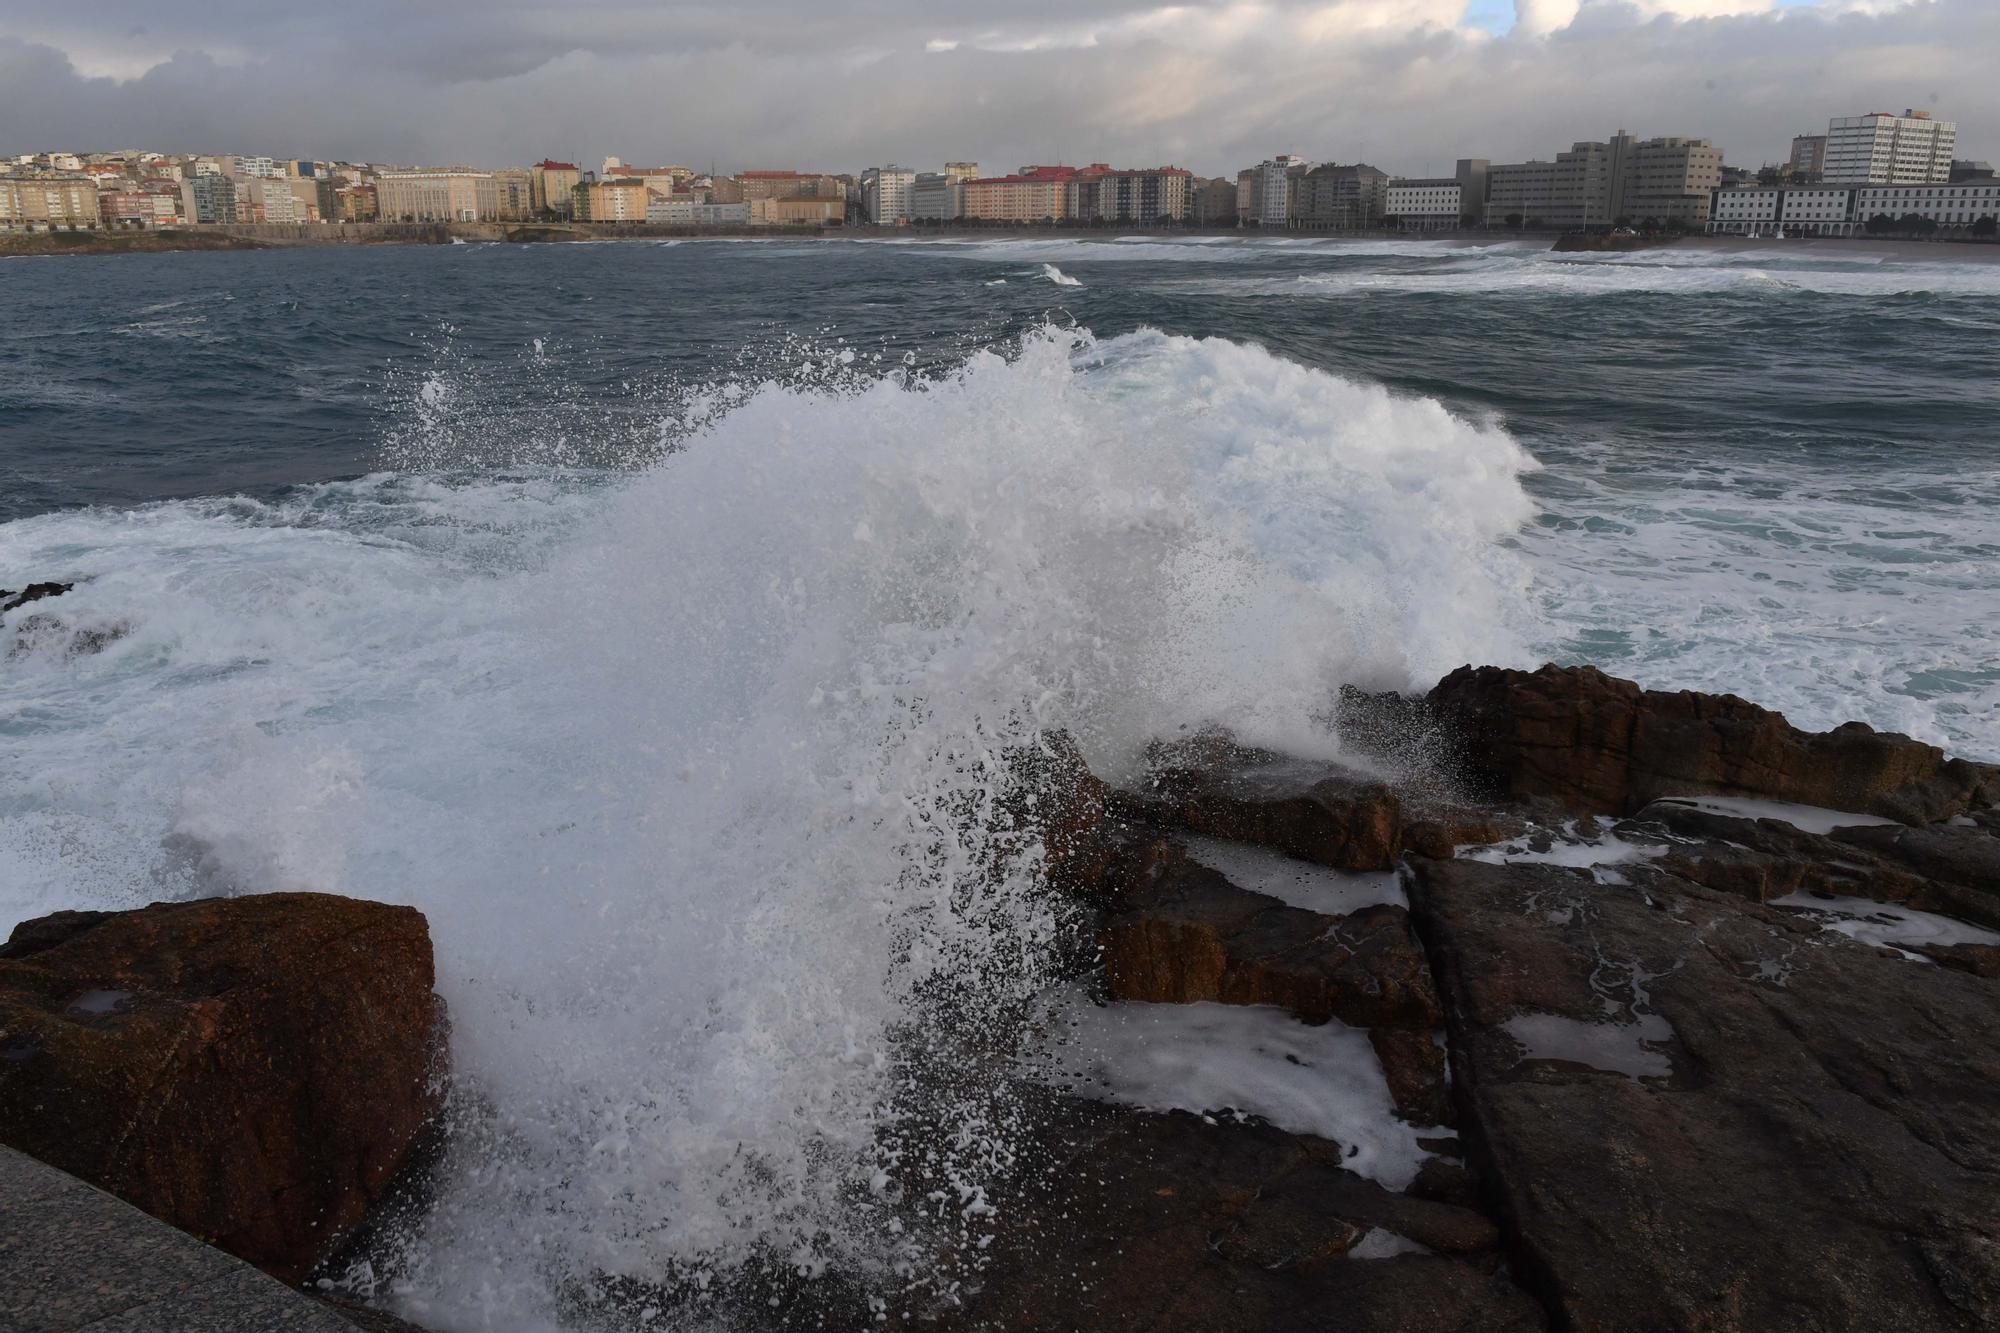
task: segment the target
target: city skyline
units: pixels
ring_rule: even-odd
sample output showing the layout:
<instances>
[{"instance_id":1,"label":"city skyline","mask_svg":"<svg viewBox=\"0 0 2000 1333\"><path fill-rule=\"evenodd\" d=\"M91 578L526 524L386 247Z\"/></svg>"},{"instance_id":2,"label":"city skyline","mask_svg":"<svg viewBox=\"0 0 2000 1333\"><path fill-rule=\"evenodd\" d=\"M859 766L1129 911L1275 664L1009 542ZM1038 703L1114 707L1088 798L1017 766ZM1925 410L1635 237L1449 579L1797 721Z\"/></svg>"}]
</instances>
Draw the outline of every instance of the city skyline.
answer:
<instances>
[{"instance_id":1,"label":"city skyline","mask_svg":"<svg viewBox=\"0 0 2000 1333\"><path fill-rule=\"evenodd\" d=\"M1860 110L1934 109L1962 124L1967 145L1991 142L2000 96L1984 76L1983 53L2000 47L2000 7L1968 0L1637 0L1437 0L1154 7L1104 0L1083 7L1030 4L998 17L957 5L832 18L771 3L727 10L697 5L658 11L595 3L556 10L530 0L484 9L460 22L432 10L421 21L367 2L340 10L227 5L179 17L123 0L93 8L87 23L47 0L0 0L0 114L15 153L39 149L241 151L374 162L494 164L617 154L631 161L855 171L872 164L966 158L998 164L1109 161L1178 165L1214 177L1281 151L1370 163L1402 176L1449 175L1455 155L1522 161L1617 128L1702 137L1725 147L1733 166L1785 161L1791 135L1821 127L1829 103Z\"/></svg>"}]
</instances>

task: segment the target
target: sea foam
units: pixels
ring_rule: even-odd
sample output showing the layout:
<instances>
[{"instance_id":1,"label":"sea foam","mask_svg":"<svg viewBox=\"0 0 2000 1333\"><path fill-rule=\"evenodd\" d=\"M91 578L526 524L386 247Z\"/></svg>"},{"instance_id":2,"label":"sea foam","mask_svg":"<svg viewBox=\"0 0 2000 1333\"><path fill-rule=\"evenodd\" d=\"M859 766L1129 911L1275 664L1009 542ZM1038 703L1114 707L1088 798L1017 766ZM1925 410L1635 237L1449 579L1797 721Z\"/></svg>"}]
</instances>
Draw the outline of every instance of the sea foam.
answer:
<instances>
[{"instance_id":1,"label":"sea foam","mask_svg":"<svg viewBox=\"0 0 2000 1333\"><path fill-rule=\"evenodd\" d=\"M935 1254L976 1249L980 1208L911 1209L926 1196L986 1200L1008 1161L1010 1103L999 1082L926 1083L933 1038L970 997L998 1023L1048 985L1070 921L1038 891L1038 848L1007 835L1005 758L1059 726L1115 775L1147 737L1197 719L1227 723L1251 740L1333 752L1321 721L1337 684L1419 685L1461 661L1519 657L1528 577L1502 539L1533 512L1518 480L1533 462L1503 431L1226 341L1041 331L926 381L902 371L748 387L680 420L666 455L635 470L491 470L450 382L411 395L411 431L450 441L415 470L303 488L277 501L214 500L48 514L0 527L0 566L82 581L60 612L124 628L94 656L31 652L8 663L10 759L0 773L0 917L217 892L318 889L415 904L429 916L453 1026L459 1128L434 1207L395 1270L407 1307L441 1328L554 1326L631 1278L723 1276L749 1262L918 1284ZM965 1134L915 1149L911 1117L940 1100Z\"/></svg>"}]
</instances>

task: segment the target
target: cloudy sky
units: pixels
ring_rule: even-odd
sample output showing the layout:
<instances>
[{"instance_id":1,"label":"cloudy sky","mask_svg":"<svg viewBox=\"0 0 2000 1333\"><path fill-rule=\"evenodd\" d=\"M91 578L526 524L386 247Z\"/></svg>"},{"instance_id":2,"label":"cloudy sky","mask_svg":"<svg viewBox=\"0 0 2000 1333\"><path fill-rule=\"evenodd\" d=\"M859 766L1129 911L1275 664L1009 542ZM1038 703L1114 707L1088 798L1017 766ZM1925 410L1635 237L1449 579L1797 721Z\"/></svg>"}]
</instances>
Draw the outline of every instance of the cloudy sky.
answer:
<instances>
[{"instance_id":1,"label":"cloudy sky","mask_svg":"<svg viewBox=\"0 0 2000 1333\"><path fill-rule=\"evenodd\" d=\"M970 158L990 169L1044 161L1175 162L1209 175L1285 151L1416 174L1446 170L1457 155L1519 161L1618 130L1711 137L1741 166L1783 157L1792 133L1823 129L1828 116L1916 106L1959 121L1961 156L2000 158L2000 0L1196 0L1164 5L1142 0L371 0L0 0L0 152L138 147L407 162L521 163L550 155L594 162L614 152L635 163L854 170L887 160L924 168Z\"/></svg>"}]
</instances>

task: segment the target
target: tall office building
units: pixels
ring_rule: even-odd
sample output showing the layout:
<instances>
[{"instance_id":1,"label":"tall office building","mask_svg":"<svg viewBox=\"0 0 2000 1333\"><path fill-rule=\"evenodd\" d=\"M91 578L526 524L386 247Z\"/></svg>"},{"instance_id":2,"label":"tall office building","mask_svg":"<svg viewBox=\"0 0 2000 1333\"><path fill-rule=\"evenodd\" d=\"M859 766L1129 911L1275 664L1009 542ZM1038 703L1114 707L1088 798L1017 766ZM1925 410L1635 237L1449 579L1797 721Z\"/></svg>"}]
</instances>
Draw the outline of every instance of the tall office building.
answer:
<instances>
[{"instance_id":1,"label":"tall office building","mask_svg":"<svg viewBox=\"0 0 2000 1333\"><path fill-rule=\"evenodd\" d=\"M1926 112L1907 110L1900 116L1879 112L1829 121L1823 177L1828 184L1919 184L1948 182L1957 139L1957 122L1935 120Z\"/></svg>"}]
</instances>

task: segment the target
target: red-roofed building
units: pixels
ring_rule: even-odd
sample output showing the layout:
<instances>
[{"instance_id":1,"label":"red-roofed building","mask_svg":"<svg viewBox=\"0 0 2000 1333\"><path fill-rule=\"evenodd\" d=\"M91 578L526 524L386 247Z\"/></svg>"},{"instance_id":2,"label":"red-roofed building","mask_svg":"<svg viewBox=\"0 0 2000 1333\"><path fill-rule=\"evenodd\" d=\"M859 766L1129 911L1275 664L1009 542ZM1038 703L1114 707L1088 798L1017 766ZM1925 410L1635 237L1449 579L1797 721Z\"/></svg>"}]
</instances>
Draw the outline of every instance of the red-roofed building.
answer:
<instances>
[{"instance_id":1,"label":"red-roofed building","mask_svg":"<svg viewBox=\"0 0 2000 1333\"><path fill-rule=\"evenodd\" d=\"M532 211L539 216L570 216L573 210L573 192L581 182L581 172L576 164L551 160L545 160L529 168L529 200Z\"/></svg>"},{"instance_id":2,"label":"red-roofed building","mask_svg":"<svg viewBox=\"0 0 2000 1333\"><path fill-rule=\"evenodd\" d=\"M1061 220L1071 216L1068 186L1082 174L1078 168L1065 166L1029 166L1012 175L971 179L964 182L964 217L969 220L1035 223Z\"/></svg>"}]
</instances>

